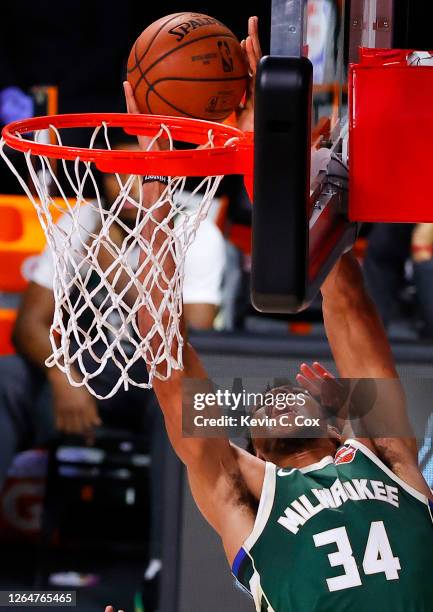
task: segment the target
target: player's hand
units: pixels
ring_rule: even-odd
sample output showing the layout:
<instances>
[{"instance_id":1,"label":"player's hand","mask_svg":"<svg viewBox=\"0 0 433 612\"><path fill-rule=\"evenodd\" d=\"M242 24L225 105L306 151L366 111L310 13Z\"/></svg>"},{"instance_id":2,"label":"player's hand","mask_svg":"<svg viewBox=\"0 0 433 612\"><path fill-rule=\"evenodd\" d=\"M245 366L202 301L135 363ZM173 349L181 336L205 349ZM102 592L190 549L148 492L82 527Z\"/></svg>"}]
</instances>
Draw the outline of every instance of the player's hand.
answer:
<instances>
[{"instance_id":1,"label":"player's hand","mask_svg":"<svg viewBox=\"0 0 433 612\"><path fill-rule=\"evenodd\" d=\"M131 114L140 114L140 112L136 101L131 84L127 81L124 81L123 83L127 112ZM141 149L145 151L148 150L149 145L151 141L151 138L147 136L137 136L138 142ZM153 145L152 150L160 150L160 144L156 141Z\"/></svg>"},{"instance_id":2,"label":"player's hand","mask_svg":"<svg viewBox=\"0 0 433 612\"><path fill-rule=\"evenodd\" d=\"M113 606L108 606L105 608L105 612L115 612L115 610ZM119 609L118 612L124 612L124 611Z\"/></svg>"},{"instance_id":3,"label":"player's hand","mask_svg":"<svg viewBox=\"0 0 433 612\"><path fill-rule=\"evenodd\" d=\"M127 112L131 114L140 114L140 112L135 98L131 84L127 81L124 81L123 83ZM157 151L161 150L165 150L169 149L169 143L167 139L159 139L153 143L151 150ZM153 139L148 136L139 136L137 137L139 145L142 150L149 150L149 145Z\"/></svg>"},{"instance_id":4,"label":"player's hand","mask_svg":"<svg viewBox=\"0 0 433 612\"><path fill-rule=\"evenodd\" d=\"M146 206L154 204L159 199L165 188L157 181L152 182L143 184L143 204ZM168 139L161 139L155 140L148 136L137 136L139 147L144 151L152 150L153 151L159 151L168 150L170 146ZM128 81L124 81L123 86L124 87L125 99L128 113L135 114L140 114L140 112L131 85ZM167 202L158 212L160 219L165 218L169 211L169 205Z\"/></svg>"},{"instance_id":5,"label":"player's hand","mask_svg":"<svg viewBox=\"0 0 433 612\"><path fill-rule=\"evenodd\" d=\"M64 433L73 434L84 435L91 438L95 428L101 425L95 398L83 387L72 387L63 372L51 370L48 376L53 396L53 405L55 424L57 430Z\"/></svg>"},{"instance_id":6,"label":"player's hand","mask_svg":"<svg viewBox=\"0 0 433 612\"><path fill-rule=\"evenodd\" d=\"M258 63L261 59L262 55L258 32L258 18L254 16L249 18L248 25L248 37L240 42L243 49L249 72L249 78L247 87L245 103L238 108L237 113L237 123L240 130L247 131L254 131L254 99L255 81Z\"/></svg>"},{"instance_id":7,"label":"player's hand","mask_svg":"<svg viewBox=\"0 0 433 612\"><path fill-rule=\"evenodd\" d=\"M317 362L315 362L310 366L304 363L300 366L300 373L297 374L296 379L299 385L311 394L323 407L327 409L334 415L342 416L342 410L346 405L349 393L349 387L341 380L337 380L324 366Z\"/></svg>"}]
</instances>

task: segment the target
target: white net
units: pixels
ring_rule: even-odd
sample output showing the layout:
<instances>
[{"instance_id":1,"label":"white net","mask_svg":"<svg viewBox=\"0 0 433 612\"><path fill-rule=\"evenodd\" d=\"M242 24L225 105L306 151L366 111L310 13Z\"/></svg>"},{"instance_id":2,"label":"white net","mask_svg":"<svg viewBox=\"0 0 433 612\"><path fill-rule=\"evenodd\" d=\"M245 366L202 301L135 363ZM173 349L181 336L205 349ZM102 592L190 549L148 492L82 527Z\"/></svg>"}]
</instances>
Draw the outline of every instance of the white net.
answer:
<instances>
[{"instance_id":1,"label":"white net","mask_svg":"<svg viewBox=\"0 0 433 612\"><path fill-rule=\"evenodd\" d=\"M60 367L73 386L85 386L92 394L101 399L112 397L121 386L125 389L135 386L150 388L154 377L165 379L176 369L182 369L182 336L180 331L185 255L194 239L200 223L206 216L222 177L212 176L197 180L194 188L189 191L186 177L172 177L158 190L163 192L153 202L149 200L142 176L112 174L116 187L112 201L105 200L93 164L79 159L69 163L27 153L23 154L32 185L28 186L11 161L5 142L0 141L0 154L17 178L36 210L52 253L54 268L53 289L55 301L55 313L50 332L52 353L45 365ZM107 149L111 149L109 128L103 123L90 134L90 149L101 136ZM151 315L153 324L145 336L141 335L136 316L143 307ZM101 396L97 382L108 365L112 382L109 392ZM162 124L148 143L149 151L161 136L166 137L172 150L173 141L168 127ZM173 258L175 270L169 279L164 272L164 262L167 257ZM49 136L61 145L63 141L58 130L50 125ZM156 286L162 298L156 304L152 299L152 291ZM210 130L206 147L213 147L213 134ZM159 233L158 248L154 243L155 230ZM62 180L56 170L57 163L62 171ZM151 235L144 229L150 227L155 228ZM63 216L56 224L59 208ZM61 196L61 205L52 195ZM35 133L35 140L43 135Z\"/></svg>"}]
</instances>

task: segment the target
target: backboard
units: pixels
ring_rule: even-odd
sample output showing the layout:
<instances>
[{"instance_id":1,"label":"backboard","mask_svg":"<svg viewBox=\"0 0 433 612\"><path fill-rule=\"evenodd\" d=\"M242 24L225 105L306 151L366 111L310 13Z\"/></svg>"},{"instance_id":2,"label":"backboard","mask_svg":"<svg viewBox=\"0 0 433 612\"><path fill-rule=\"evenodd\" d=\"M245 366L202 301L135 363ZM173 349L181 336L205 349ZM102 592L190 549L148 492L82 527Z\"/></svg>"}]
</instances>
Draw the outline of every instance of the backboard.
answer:
<instances>
[{"instance_id":1,"label":"backboard","mask_svg":"<svg viewBox=\"0 0 433 612\"><path fill-rule=\"evenodd\" d=\"M355 62L359 45L390 47L392 27L392 0L272 0L271 35L271 54L261 60L257 77L255 131L255 176L253 218L252 299L255 307L262 312L293 313L308 307L336 260L356 239L357 225L347 220L347 181L345 175L347 140L347 85L349 60ZM338 179L326 175L326 161L331 155L339 166ZM320 149L324 156L314 153Z\"/></svg>"}]
</instances>

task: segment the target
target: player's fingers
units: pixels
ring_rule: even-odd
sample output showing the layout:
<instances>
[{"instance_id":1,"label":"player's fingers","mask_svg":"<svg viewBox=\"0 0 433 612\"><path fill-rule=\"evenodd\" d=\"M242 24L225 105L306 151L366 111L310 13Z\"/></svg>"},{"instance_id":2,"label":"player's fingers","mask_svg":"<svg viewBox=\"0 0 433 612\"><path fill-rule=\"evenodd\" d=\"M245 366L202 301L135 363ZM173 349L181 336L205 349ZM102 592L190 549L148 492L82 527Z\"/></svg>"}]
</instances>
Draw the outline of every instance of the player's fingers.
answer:
<instances>
[{"instance_id":1,"label":"player's fingers","mask_svg":"<svg viewBox=\"0 0 433 612\"><path fill-rule=\"evenodd\" d=\"M55 426L58 431L64 431L64 420L62 416L57 414L56 413L55 420Z\"/></svg>"},{"instance_id":2,"label":"player's fingers","mask_svg":"<svg viewBox=\"0 0 433 612\"><path fill-rule=\"evenodd\" d=\"M240 43L241 48L243 53L244 59L248 67L249 65L249 61L246 49L246 41L247 40L243 39L242 40Z\"/></svg>"},{"instance_id":3,"label":"player's fingers","mask_svg":"<svg viewBox=\"0 0 433 612\"><path fill-rule=\"evenodd\" d=\"M124 91L126 104L128 113L133 113L134 111L134 100L132 88L129 82L124 80L123 85Z\"/></svg>"},{"instance_id":4,"label":"player's fingers","mask_svg":"<svg viewBox=\"0 0 433 612\"><path fill-rule=\"evenodd\" d=\"M314 362L312 365L312 371L316 377L319 382L318 383L320 387L320 392L322 396L326 396L328 398L335 394L340 395L342 390L340 382L334 377L332 373L327 370L323 365L318 362Z\"/></svg>"},{"instance_id":5,"label":"player's fingers","mask_svg":"<svg viewBox=\"0 0 433 612\"><path fill-rule=\"evenodd\" d=\"M308 379L308 378L301 374L297 374L296 376L296 380L299 385L300 386L309 392L311 395L316 396L320 395L320 388L312 381Z\"/></svg>"},{"instance_id":6,"label":"player's fingers","mask_svg":"<svg viewBox=\"0 0 433 612\"><path fill-rule=\"evenodd\" d=\"M92 433L96 427L100 426L101 422L98 416L91 413L87 414L85 419L82 424L85 434Z\"/></svg>"},{"instance_id":7,"label":"player's fingers","mask_svg":"<svg viewBox=\"0 0 433 612\"><path fill-rule=\"evenodd\" d=\"M136 102L132 87L128 81L124 81L123 85L124 89L127 108L128 113L135 114L140 114L140 111ZM147 150L149 145L152 140L149 136L139 136L137 137L139 145L142 150ZM167 139L166 143L162 138L153 144L152 150L165 150L169 149L169 143Z\"/></svg>"},{"instance_id":8,"label":"player's fingers","mask_svg":"<svg viewBox=\"0 0 433 612\"><path fill-rule=\"evenodd\" d=\"M87 410L81 410L76 412L71 415L71 426L73 433L81 434L85 434L91 429L92 429L90 416Z\"/></svg>"},{"instance_id":9,"label":"player's fingers","mask_svg":"<svg viewBox=\"0 0 433 612\"><path fill-rule=\"evenodd\" d=\"M257 69L257 58L254 49L252 40L249 35L246 40L245 46L250 74L253 76L255 76Z\"/></svg>"},{"instance_id":10,"label":"player's fingers","mask_svg":"<svg viewBox=\"0 0 433 612\"><path fill-rule=\"evenodd\" d=\"M249 59L247 51L246 40L247 39L243 39L240 44L243 52L244 58L249 68Z\"/></svg>"},{"instance_id":11,"label":"player's fingers","mask_svg":"<svg viewBox=\"0 0 433 612\"><path fill-rule=\"evenodd\" d=\"M91 426L95 426L97 427L101 425L102 421L100 417L99 418L98 410L96 404L94 404L91 409L89 415L89 422Z\"/></svg>"},{"instance_id":12,"label":"player's fingers","mask_svg":"<svg viewBox=\"0 0 433 612\"><path fill-rule=\"evenodd\" d=\"M99 418L98 416L91 413L88 413L83 420L83 427L86 432L91 431L94 429L92 428L99 426Z\"/></svg>"},{"instance_id":13,"label":"player's fingers","mask_svg":"<svg viewBox=\"0 0 433 612\"><path fill-rule=\"evenodd\" d=\"M313 362L312 366L315 372L317 372L320 376L325 377L325 376L332 379L335 379L334 375L326 368L319 362Z\"/></svg>"},{"instance_id":14,"label":"player's fingers","mask_svg":"<svg viewBox=\"0 0 433 612\"><path fill-rule=\"evenodd\" d=\"M321 377L308 365L306 363L302 363L300 367L300 370L303 375L310 380L321 383L320 382Z\"/></svg>"},{"instance_id":15,"label":"player's fingers","mask_svg":"<svg viewBox=\"0 0 433 612\"><path fill-rule=\"evenodd\" d=\"M96 415L92 417L90 422L91 426L95 427L99 427L102 425L102 421L98 415L96 413Z\"/></svg>"},{"instance_id":16,"label":"player's fingers","mask_svg":"<svg viewBox=\"0 0 433 612\"><path fill-rule=\"evenodd\" d=\"M127 109L127 112L131 114L140 114L131 85L128 81L124 81L123 84ZM150 137L144 136L136 136L141 150L147 150L148 146L151 141ZM154 150L158 150L158 142L153 147Z\"/></svg>"},{"instance_id":17,"label":"player's fingers","mask_svg":"<svg viewBox=\"0 0 433 612\"><path fill-rule=\"evenodd\" d=\"M69 414L68 415L64 415L61 420L60 431L67 433L67 434L72 433L72 431L71 418Z\"/></svg>"},{"instance_id":18,"label":"player's fingers","mask_svg":"<svg viewBox=\"0 0 433 612\"><path fill-rule=\"evenodd\" d=\"M123 84L124 90L127 109L128 113L135 114L139 114L139 111L131 85L128 81L124 81Z\"/></svg>"},{"instance_id":19,"label":"player's fingers","mask_svg":"<svg viewBox=\"0 0 433 612\"><path fill-rule=\"evenodd\" d=\"M83 415L77 414L71 414L69 418L69 429L71 433L75 433L79 434L84 432L86 428L86 423L83 417Z\"/></svg>"},{"instance_id":20,"label":"player's fingers","mask_svg":"<svg viewBox=\"0 0 433 612\"><path fill-rule=\"evenodd\" d=\"M251 39L256 59L256 62L259 61L262 56L262 52L259 38L258 25L258 19L255 15L254 17L250 17L248 25L248 33Z\"/></svg>"},{"instance_id":21,"label":"player's fingers","mask_svg":"<svg viewBox=\"0 0 433 612\"><path fill-rule=\"evenodd\" d=\"M127 112L130 113L132 112L131 105L130 93L130 89L129 84L125 81L124 80L123 85L124 93L126 106L127 108Z\"/></svg>"}]
</instances>

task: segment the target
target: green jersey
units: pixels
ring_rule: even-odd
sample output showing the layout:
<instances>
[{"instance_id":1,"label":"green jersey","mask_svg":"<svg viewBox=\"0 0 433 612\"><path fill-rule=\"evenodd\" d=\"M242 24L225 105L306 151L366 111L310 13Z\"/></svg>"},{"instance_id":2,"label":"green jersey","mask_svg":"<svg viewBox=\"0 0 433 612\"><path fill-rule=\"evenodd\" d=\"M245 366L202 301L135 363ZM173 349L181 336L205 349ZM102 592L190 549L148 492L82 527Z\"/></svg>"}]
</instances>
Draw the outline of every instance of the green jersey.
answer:
<instances>
[{"instance_id":1,"label":"green jersey","mask_svg":"<svg viewBox=\"0 0 433 612\"><path fill-rule=\"evenodd\" d=\"M235 559L232 570L238 584L253 596L257 612L372 612L389 609L395 612L427 612L433 610L433 531L432 506L428 499L400 479L373 453L358 440L350 440L332 457L326 457L318 463L302 469L279 469L273 464L267 463L264 483L254 528Z\"/></svg>"}]
</instances>

